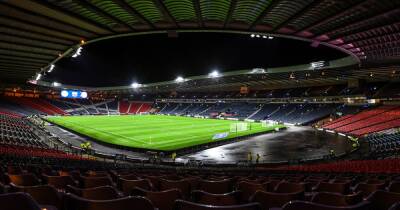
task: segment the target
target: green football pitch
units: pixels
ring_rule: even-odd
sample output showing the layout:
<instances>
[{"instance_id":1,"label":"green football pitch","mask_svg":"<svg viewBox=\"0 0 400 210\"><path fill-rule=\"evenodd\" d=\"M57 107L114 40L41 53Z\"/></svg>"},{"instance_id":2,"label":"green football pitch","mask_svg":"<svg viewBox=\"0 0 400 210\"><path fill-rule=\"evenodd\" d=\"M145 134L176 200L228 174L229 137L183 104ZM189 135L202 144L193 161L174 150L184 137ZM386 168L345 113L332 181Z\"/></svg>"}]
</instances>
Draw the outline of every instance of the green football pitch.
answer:
<instances>
[{"instance_id":1,"label":"green football pitch","mask_svg":"<svg viewBox=\"0 0 400 210\"><path fill-rule=\"evenodd\" d=\"M257 122L247 123L247 130L237 132L236 124L240 121L212 119L207 119L175 116L153 115L118 115L116 116L67 116L47 117L48 121L92 138L106 143L134 148L167 151L172 151L189 147L217 141L225 140L240 136L244 136L257 133L271 131L275 129L285 127L282 125L274 125L262 126L262 124Z\"/></svg>"}]
</instances>

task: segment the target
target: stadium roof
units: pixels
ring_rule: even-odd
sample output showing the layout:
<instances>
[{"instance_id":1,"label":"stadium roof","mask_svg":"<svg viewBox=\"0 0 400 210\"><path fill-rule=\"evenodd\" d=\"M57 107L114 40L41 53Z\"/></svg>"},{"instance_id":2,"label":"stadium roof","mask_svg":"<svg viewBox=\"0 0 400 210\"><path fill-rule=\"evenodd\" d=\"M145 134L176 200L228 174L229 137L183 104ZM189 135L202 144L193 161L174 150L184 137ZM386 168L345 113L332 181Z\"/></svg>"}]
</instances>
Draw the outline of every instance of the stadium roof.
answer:
<instances>
[{"instance_id":1,"label":"stadium roof","mask_svg":"<svg viewBox=\"0 0 400 210\"><path fill-rule=\"evenodd\" d=\"M314 45L323 44L339 49L346 52L362 64L398 62L400 57L400 1L385 0L228 0L71 0L20 0L16 1L0 1L0 78L10 81L23 81L34 76L38 71L48 69L57 59L72 53L85 41L85 44L103 39L124 36L147 33L163 33L167 32L171 35L177 32L207 30L233 32L262 33L278 36L285 36L301 39L310 40Z\"/></svg>"}]
</instances>

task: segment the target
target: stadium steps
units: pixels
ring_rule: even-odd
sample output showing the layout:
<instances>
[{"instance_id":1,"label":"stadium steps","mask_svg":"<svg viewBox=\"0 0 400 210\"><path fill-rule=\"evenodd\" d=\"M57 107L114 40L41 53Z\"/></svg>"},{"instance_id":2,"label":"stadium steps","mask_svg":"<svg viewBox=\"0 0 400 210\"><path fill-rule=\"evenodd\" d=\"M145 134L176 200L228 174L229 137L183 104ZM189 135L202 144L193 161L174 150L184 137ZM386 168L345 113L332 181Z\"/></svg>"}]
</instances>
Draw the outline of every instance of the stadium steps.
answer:
<instances>
[{"instance_id":1,"label":"stadium steps","mask_svg":"<svg viewBox=\"0 0 400 210\"><path fill-rule=\"evenodd\" d=\"M126 114L129 108L129 102L125 101L119 101L118 105L118 109L119 113L124 114Z\"/></svg>"},{"instance_id":2,"label":"stadium steps","mask_svg":"<svg viewBox=\"0 0 400 210\"><path fill-rule=\"evenodd\" d=\"M127 113L131 113L132 105L132 103L131 102L127 102L129 103L127 110L128 110Z\"/></svg>"},{"instance_id":3,"label":"stadium steps","mask_svg":"<svg viewBox=\"0 0 400 210\"><path fill-rule=\"evenodd\" d=\"M170 114L177 110L179 107L179 105L176 105L175 108L174 108L170 111L166 114Z\"/></svg>"},{"instance_id":4,"label":"stadium steps","mask_svg":"<svg viewBox=\"0 0 400 210\"><path fill-rule=\"evenodd\" d=\"M140 103L140 104L137 109L136 108L135 114L139 114L142 107L143 107L143 103Z\"/></svg>"},{"instance_id":5,"label":"stadium steps","mask_svg":"<svg viewBox=\"0 0 400 210\"><path fill-rule=\"evenodd\" d=\"M262 106L257 110L248 116L246 119L250 119L251 118L261 111L264 106L265 105Z\"/></svg>"},{"instance_id":6,"label":"stadium steps","mask_svg":"<svg viewBox=\"0 0 400 210\"><path fill-rule=\"evenodd\" d=\"M165 110L168 105L169 104L165 104L165 105L160 111L159 109L159 113L161 113Z\"/></svg>"},{"instance_id":7,"label":"stadium steps","mask_svg":"<svg viewBox=\"0 0 400 210\"><path fill-rule=\"evenodd\" d=\"M196 114L199 115L200 115L206 112L213 107L211 106L208 107L204 110Z\"/></svg>"},{"instance_id":8,"label":"stadium steps","mask_svg":"<svg viewBox=\"0 0 400 210\"><path fill-rule=\"evenodd\" d=\"M151 110L152 106L152 104L150 103L142 103L141 107L138 109L138 112L139 114L143 112L149 112Z\"/></svg>"}]
</instances>

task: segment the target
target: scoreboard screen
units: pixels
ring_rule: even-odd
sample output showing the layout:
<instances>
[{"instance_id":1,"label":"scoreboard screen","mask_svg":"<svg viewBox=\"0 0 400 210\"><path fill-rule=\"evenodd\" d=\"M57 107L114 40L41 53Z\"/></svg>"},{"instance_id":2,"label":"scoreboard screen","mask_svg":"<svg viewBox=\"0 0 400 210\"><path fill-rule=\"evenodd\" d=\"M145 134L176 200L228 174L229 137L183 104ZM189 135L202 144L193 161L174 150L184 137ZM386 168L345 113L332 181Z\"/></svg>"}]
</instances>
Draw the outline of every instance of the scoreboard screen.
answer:
<instances>
[{"instance_id":1,"label":"scoreboard screen","mask_svg":"<svg viewBox=\"0 0 400 210\"><path fill-rule=\"evenodd\" d=\"M78 98L85 99L89 96L88 95L86 91L74 90L62 90L61 93L61 97L66 98Z\"/></svg>"}]
</instances>

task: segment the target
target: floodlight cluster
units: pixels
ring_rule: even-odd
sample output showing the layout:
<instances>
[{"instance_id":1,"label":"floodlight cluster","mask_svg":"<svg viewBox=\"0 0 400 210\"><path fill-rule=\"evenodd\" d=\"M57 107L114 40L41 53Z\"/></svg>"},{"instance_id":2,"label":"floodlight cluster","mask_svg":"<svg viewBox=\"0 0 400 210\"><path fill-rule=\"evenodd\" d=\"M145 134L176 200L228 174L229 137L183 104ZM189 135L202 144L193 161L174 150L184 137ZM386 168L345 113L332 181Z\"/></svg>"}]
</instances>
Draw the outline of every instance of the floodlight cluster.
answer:
<instances>
[{"instance_id":1,"label":"floodlight cluster","mask_svg":"<svg viewBox=\"0 0 400 210\"><path fill-rule=\"evenodd\" d=\"M143 85L136 82L133 82L131 85L131 87L136 89L137 88L141 87Z\"/></svg>"},{"instance_id":2,"label":"floodlight cluster","mask_svg":"<svg viewBox=\"0 0 400 210\"><path fill-rule=\"evenodd\" d=\"M75 58L81 55L82 47L79 47L71 57Z\"/></svg>"},{"instance_id":3,"label":"floodlight cluster","mask_svg":"<svg viewBox=\"0 0 400 210\"><path fill-rule=\"evenodd\" d=\"M212 72L207 75L211 78L215 78L220 77L220 73L216 70L213 70Z\"/></svg>"},{"instance_id":4,"label":"floodlight cluster","mask_svg":"<svg viewBox=\"0 0 400 210\"><path fill-rule=\"evenodd\" d=\"M274 37L272 36L267 35L255 34L251 34L250 37L253 38L257 38L270 39L274 39Z\"/></svg>"}]
</instances>

